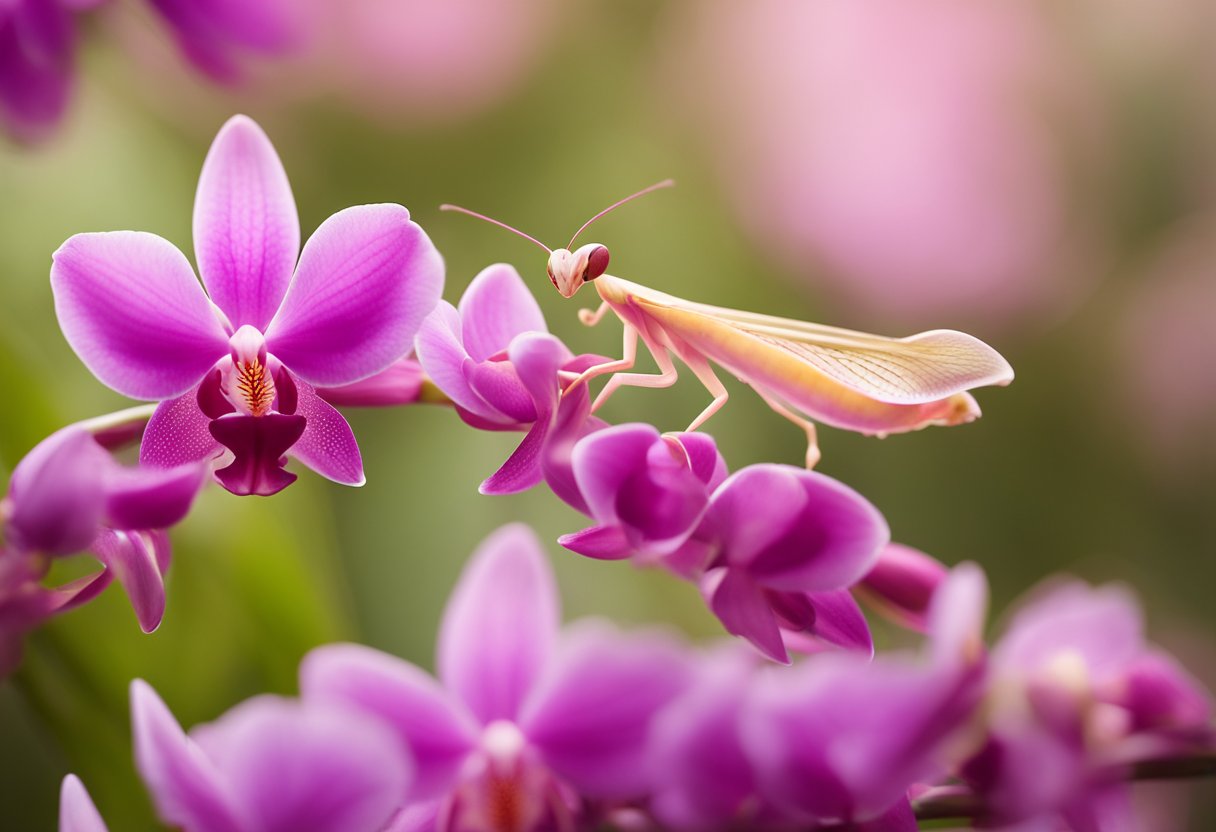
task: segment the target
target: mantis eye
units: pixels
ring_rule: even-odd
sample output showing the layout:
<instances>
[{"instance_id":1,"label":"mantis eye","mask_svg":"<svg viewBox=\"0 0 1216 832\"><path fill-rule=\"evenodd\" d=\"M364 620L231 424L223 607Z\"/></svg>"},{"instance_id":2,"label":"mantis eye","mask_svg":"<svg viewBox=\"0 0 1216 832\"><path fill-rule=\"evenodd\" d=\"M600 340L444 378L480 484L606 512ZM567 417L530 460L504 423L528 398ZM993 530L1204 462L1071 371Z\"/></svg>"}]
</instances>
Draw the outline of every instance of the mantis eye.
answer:
<instances>
[{"instance_id":1,"label":"mantis eye","mask_svg":"<svg viewBox=\"0 0 1216 832\"><path fill-rule=\"evenodd\" d=\"M584 281L590 281L595 279L604 274L608 266L610 257L608 249L604 246L600 245L594 248L589 254L586 268L583 277Z\"/></svg>"}]
</instances>

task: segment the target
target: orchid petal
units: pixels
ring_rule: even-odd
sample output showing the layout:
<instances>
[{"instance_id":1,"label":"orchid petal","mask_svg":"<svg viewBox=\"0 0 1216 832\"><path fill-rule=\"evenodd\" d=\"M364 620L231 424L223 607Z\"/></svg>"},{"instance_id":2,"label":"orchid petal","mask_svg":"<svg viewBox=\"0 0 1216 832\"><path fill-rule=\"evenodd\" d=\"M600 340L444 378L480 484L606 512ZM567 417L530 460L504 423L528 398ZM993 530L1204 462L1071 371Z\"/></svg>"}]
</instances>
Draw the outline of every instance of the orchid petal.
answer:
<instances>
[{"instance_id":1,"label":"orchid petal","mask_svg":"<svg viewBox=\"0 0 1216 832\"><path fill-rule=\"evenodd\" d=\"M783 664L789 664L790 660L773 611L769 605L763 590L738 570L727 567L720 567L706 572L701 581L702 592L712 611L728 632L746 639L766 657Z\"/></svg>"},{"instance_id":2,"label":"orchid petal","mask_svg":"<svg viewBox=\"0 0 1216 832\"><path fill-rule=\"evenodd\" d=\"M361 381L337 387L319 388L315 391L326 401L336 406L377 407L411 404L418 401L426 379L426 375L417 360L410 358L401 358L382 371Z\"/></svg>"},{"instance_id":3,"label":"orchid petal","mask_svg":"<svg viewBox=\"0 0 1216 832\"><path fill-rule=\"evenodd\" d=\"M544 333L525 333L514 338L508 348L508 357L524 386L534 401L538 420L546 418L557 409L561 392L558 373L572 357L567 347L555 337Z\"/></svg>"},{"instance_id":4,"label":"orchid petal","mask_svg":"<svg viewBox=\"0 0 1216 832\"><path fill-rule=\"evenodd\" d=\"M1069 581L1047 586L1035 593L1011 619L1007 630L992 654L995 665L1031 673L1051 662L1065 649L1080 654L1095 683L1101 683L1120 674L1130 661L1144 651L1144 625L1142 612L1134 596L1125 587L1114 585L1091 587L1078 581Z\"/></svg>"},{"instance_id":5,"label":"orchid petal","mask_svg":"<svg viewBox=\"0 0 1216 832\"><path fill-rule=\"evenodd\" d=\"M730 563L744 566L754 579L770 589L814 592L848 587L863 577L889 539L889 530L880 512L856 491L825 475L787 466L765 464L750 466L733 476L714 494L712 511L724 540L723 545Z\"/></svg>"},{"instance_id":6,"label":"orchid petal","mask_svg":"<svg viewBox=\"0 0 1216 832\"><path fill-rule=\"evenodd\" d=\"M613 426L589 436L575 447L572 457L572 465L574 476L591 515L600 523L611 524L617 522L616 509L617 499L624 485L640 467L644 467L649 450L659 439L659 431L651 425L637 423Z\"/></svg>"},{"instance_id":7,"label":"orchid petal","mask_svg":"<svg viewBox=\"0 0 1216 832\"><path fill-rule=\"evenodd\" d=\"M558 540L559 544L572 551L587 557L604 560L615 560L626 559L635 551L619 526L593 526L575 533L561 536Z\"/></svg>"},{"instance_id":8,"label":"orchid petal","mask_svg":"<svg viewBox=\"0 0 1216 832\"><path fill-rule=\"evenodd\" d=\"M201 277L211 298L235 326L250 324L263 331L277 310L291 280L300 244L300 226L295 203L285 170L269 138L254 121L240 114L229 119L214 139L203 166L196 195L193 220L195 252Z\"/></svg>"},{"instance_id":9,"label":"orchid petal","mask_svg":"<svg viewBox=\"0 0 1216 832\"><path fill-rule=\"evenodd\" d=\"M305 700L326 702L350 707L383 719L397 732L403 748L413 755L417 768L415 781L410 794L411 801L437 797L450 789L464 760L477 744L478 728L470 714L456 704L432 677L408 662L361 645L335 644L315 649L303 659L300 669L300 690Z\"/></svg>"},{"instance_id":10,"label":"orchid petal","mask_svg":"<svg viewBox=\"0 0 1216 832\"><path fill-rule=\"evenodd\" d=\"M65 112L74 82L74 71L71 38L51 54L31 55L22 32L18 30L17 20L0 21L0 126L20 141L33 142L43 139L60 120ZM41 10L67 20L67 14L52 3L23 3L17 8L27 14Z\"/></svg>"},{"instance_id":11,"label":"orchid petal","mask_svg":"<svg viewBox=\"0 0 1216 832\"><path fill-rule=\"evenodd\" d=\"M145 399L166 399L178 396L195 386L216 361L227 353L227 336L184 255L169 242L153 234L128 231L74 235L55 252L50 276L58 319L67 341L89 369L106 385L127 396Z\"/></svg>"},{"instance_id":12,"label":"orchid petal","mask_svg":"<svg viewBox=\"0 0 1216 832\"><path fill-rule=\"evenodd\" d=\"M567 630L552 665L528 699L520 719L521 730L541 753L550 768L582 794L597 797L627 798L643 795L650 781L647 767L648 738L652 720L687 684L690 670L677 643L652 633L625 636L608 626L589 624Z\"/></svg>"},{"instance_id":13,"label":"orchid petal","mask_svg":"<svg viewBox=\"0 0 1216 832\"><path fill-rule=\"evenodd\" d=\"M466 361L462 368L469 387L478 397L512 422L529 423L537 420L537 410L528 392L521 383L513 365L507 361L487 361L480 363Z\"/></svg>"},{"instance_id":14,"label":"orchid petal","mask_svg":"<svg viewBox=\"0 0 1216 832\"><path fill-rule=\"evenodd\" d=\"M351 486L361 486L366 483L359 447L347 421L334 407L322 399L310 385L297 378L295 382L298 392L296 415L306 418L304 431L288 453L318 473L332 481Z\"/></svg>"},{"instance_id":15,"label":"orchid petal","mask_svg":"<svg viewBox=\"0 0 1216 832\"><path fill-rule=\"evenodd\" d=\"M715 440L707 434L699 432L683 432L666 435L680 443L688 457L690 469L711 491L715 489L725 480L729 473L725 462L718 450Z\"/></svg>"},{"instance_id":16,"label":"orchid petal","mask_svg":"<svg viewBox=\"0 0 1216 832\"><path fill-rule=\"evenodd\" d=\"M59 832L108 832L106 826L82 782L75 774L68 774L62 782L60 797Z\"/></svg>"},{"instance_id":17,"label":"orchid petal","mask_svg":"<svg viewBox=\"0 0 1216 832\"><path fill-rule=\"evenodd\" d=\"M518 493L537 485L543 478L541 459L544 445L550 431L549 421L537 421L531 427L523 440L498 470L479 485L479 493L489 495L498 495Z\"/></svg>"},{"instance_id":18,"label":"orchid petal","mask_svg":"<svg viewBox=\"0 0 1216 832\"><path fill-rule=\"evenodd\" d=\"M470 559L445 609L440 632L437 655L438 674L447 688L459 697L484 724L497 719L515 719L523 701L551 653L559 622L558 598L551 568L534 533L524 525L506 525L487 538Z\"/></svg>"},{"instance_id":19,"label":"orchid petal","mask_svg":"<svg viewBox=\"0 0 1216 832\"><path fill-rule=\"evenodd\" d=\"M164 822L174 826L211 832L243 832L248 827L236 809L236 804L218 770L197 745L186 736L164 703L150 686L140 679L131 683L132 727L137 767L152 796L159 818Z\"/></svg>"},{"instance_id":20,"label":"orchid petal","mask_svg":"<svg viewBox=\"0 0 1216 832\"><path fill-rule=\"evenodd\" d=\"M54 555L69 554L86 548L92 540L102 516L104 503L104 469L110 459L85 429L69 425L41 442L15 467L10 484L12 511L8 520L15 543L23 549Z\"/></svg>"},{"instance_id":21,"label":"orchid petal","mask_svg":"<svg viewBox=\"0 0 1216 832\"><path fill-rule=\"evenodd\" d=\"M245 829L260 832L343 832L382 829L394 815L408 789L412 768L410 758L379 721L347 708L264 695L245 701L212 723L194 728L190 735L223 775L246 821Z\"/></svg>"},{"instance_id":22,"label":"orchid petal","mask_svg":"<svg viewBox=\"0 0 1216 832\"><path fill-rule=\"evenodd\" d=\"M515 336L527 332L548 332L547 327L538 303L514 267L499 263L485 268L473 279L461 298L458 308L463 328L465 349L474 361L481 362L506 349Z\"/></svg>"},{"instance_id":23,"label":"orchid petal","mask_svg":"<svg viewBox=\"0 0 1216 832\"><path fill-rule=\"evenodd\" d=\"M857 588L863 591L864 599L877 608L879 612L902 626L923 633L927 626L927 613L933 594L948 573L945 565L928 555L911 547L896 543L889 543L881 552L873 567L864 577Z\"/></svg>"},{"instance_id":24,"label":"orchid petal","mask_svg":"<svg viewBox=\"0 0 1216 832\"><path fill-rule=\"evenodd\" d=\"M206 466L199 463L187 463L170 469L134 468L111 464L106 477L106 498L105 511L107 524L118 529L159 529L174 525L185 517L204 482Z\"/></svg>"},{"instance_id":25,"label":"orchid petal","mask_svg":"<svg viewBox=\"0 0 1216 832\"><path fill-rule=\"evenodd\" d=\"M753 651L731 645L707 655L696 667L696 674L684 694L663 711L655 723L651 772L655 780L652 804L658 819L671 828L685 830L710 830L742 828L742 820L750 818L759 803L752 764L744 754L738 727L751 680L755 677L757 660ZM756 828L767 828L756 818Z\"/></svg>"},{"instance_id":26,"label":"orchid petal","mask_svg":"<svg viewBox=\"0 0 1216 832\"><path fill-rule=\"evenodd\" d=\"M108 569L114 572L129 597L142 631L149 634L158 628L163 617L166 603L163 575L154 549L141 534L117 531L103 530L93 544L92 550Z\"/></svg>"},{"instance_id":27,"label":"orchid petal","mask_svg":"<svg viewBox=\"0 0 1216 832\"><path fill-rule=\"evenodd\" d=\"M295 275L279 309L266 330L267 348L297 375L315 385L335 386L352 383L381 371L409 352L421 323L440 298L444 276L443 260L429 238L401 205L385 204L350 207L326 219L304 246Z\"/></svg>"},{"instance_id":28,"label":"orchid petal","mask_svg":"<svg viewBox=\"0 0 1216 832\"><path fill-rule=\"evenodd\" d=\"M469 385L465 375L464 365L471 361L463 345L462 324L459 313L450 303L441 300L422 323L415 341L415 349L418 359L426 373L440 390L459 406L484 418L493 419L498 415Z\"/></svg>"},{"instance_id":29,"label":"orchid petal","mask_svg":"<svg viewBox=\"0 0 1216 832\"><path fill-rule=\"evenodd\" d=\"M804 633L826 643L872 655L874 651L872 637L865 617L856 601L847 589L811 593L788 593L769 591L766 597L781 622L788 648L800 649L791 638L791 630L799 634Z\"/></svg>"},{"instance_id":30,"label":"orchid petal","mask_svg":"<svg viewBox=\"0 0 1216 832\"><path fill-rule=\"evenodd\" d=\"M237 415L224 416L209 423L209 430L216 439L234 453L234 459L230 464L214 472L216 480L233 494L269 496L277 493L295 481L296 475L282 469L287 451L299 440L307 426L306 418L298 414L271 413L260 417Z\"/></svg>"},{"instance_id":31,"label":"orchid petal","mask_svg":"<svg viewBox=\"0 0 1216 832\"><path fill-rule=\"evenodd\" d=\"M988 588L986 576L978 565L966 561L951 570L936 589L930 602L926 618L931 650L936 661L949 664L960 662L971 664L983 656L985 649L983 636L988 604Z\"/></svg>"},{"instance_id":32,"label":"orchid petal","mask_svg":"<svg viewBox=\"0 0 1216 832\"><path fill-rule=\"evenodd\" d=\"M140 448L140 464L152 468L173 468L188 463L198 462L218 455L222 450L222 446L212 435L209 429L211 418L200 409L197 389L179 397L161 402L156 408L145 429Z\"/></svg>"}]
</instances>

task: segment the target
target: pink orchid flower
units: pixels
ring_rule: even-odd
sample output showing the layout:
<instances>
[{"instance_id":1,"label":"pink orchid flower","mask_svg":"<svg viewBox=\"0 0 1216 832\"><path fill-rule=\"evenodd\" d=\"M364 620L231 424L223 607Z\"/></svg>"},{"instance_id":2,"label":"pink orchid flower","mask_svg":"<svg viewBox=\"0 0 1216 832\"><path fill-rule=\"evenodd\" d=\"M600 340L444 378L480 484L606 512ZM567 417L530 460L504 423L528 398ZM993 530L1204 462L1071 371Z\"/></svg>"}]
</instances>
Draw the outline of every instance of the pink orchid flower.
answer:
<instances>
[{"instance_id":1,"label":"pink orchid flower","mask_svg":"<svg viewBox=\"0 0 1216 832\"><path fill-rule=\"evenodd\" d=\"M215 472L217 481L235 494L276 494L296 477L282 468L287 453L334 482L357 486L365 482L359 448L346 420L317 394L316 388L348 385L381 372L408 353L419 326L441 296L444 262L428 237L399 204L348 207L327 219L300 250L298 216L286 173L269 139L251 119L237 115L221 129L204 163L195 203L194 240L202 286L181 251L158 235L129 231L73 235L56 253L50 276L60 325L71 347L102 382L126 396L162 401L146 428L140 455L142 464L167 468L231 452L231 462Z\"/></svg>"}]
</instances>

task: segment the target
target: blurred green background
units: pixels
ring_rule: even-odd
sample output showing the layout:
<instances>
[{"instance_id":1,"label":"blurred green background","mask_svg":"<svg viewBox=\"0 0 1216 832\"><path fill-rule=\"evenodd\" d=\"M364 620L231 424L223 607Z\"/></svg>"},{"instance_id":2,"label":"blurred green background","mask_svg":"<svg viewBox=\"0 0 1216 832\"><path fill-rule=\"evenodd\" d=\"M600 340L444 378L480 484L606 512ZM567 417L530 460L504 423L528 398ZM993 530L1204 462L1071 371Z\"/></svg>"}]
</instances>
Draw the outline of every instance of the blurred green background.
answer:
<instances>
[{"instance_id":1,"label":"blurred green background","mask_svg":"<svg viewBox=\"0 0 1216 832\"><path fill-rule=\"evenodd\" d=\"M213 133L232 112L245 111L261 122L278 148L294 187L305 237L328 215L351 204L403 202L434 239L448 262L446 297L454 302L477 271L494 261L510 261L532 282L552 329L576 351L616 352L621 332L613 320L586 331L574 313L589 301L564 302L547 284L542 254L523 240L436 208L453 201L501 218L551 243L561 243L590 214L635 189L670 175L680 184L602 220L589 237L611 246L613 273L667 292L717 304L904 335L925 325L966 327L1004 352L1019 373L1012 387L978 392L985 418L970 426L873 440L824 429L822 470L861 490L887 515L895 537L950 562L975 559L989 572L996 611L1050 572L1132 584L1147 606L1151 633L1211 685L1215 679L1216 458L1211 409L1151 432L1145 422L1167 404L1138 394L1129 354L1125 332L1175 231L1212 207L1206 190L1216 89L1179 48L1129 48L1114 36L1096 43L1084 22L1103 4L1073 2L1044 17L1086 77L1088 100L1103 111L1098 178L1061 172L1103 249L1085 260L1086 291L1057 307L1018 315L880 316L825 291L818 264L799 269L749 233L710 134L683 110L690 91L672 79L691 5L605 2L519 4L547 26L515 83L458 112L435 115L387 93L378 113L334 89L285 89L292 71L270 72L243 89L216 89L183 69L135 54L124 37L146 38L154 51L157 32L106 19L88 33L75 105L61 132L43 147L0 149L0 465L6 473L31 446L58 426L128 404L95 381L67 347L56 326L47 278L51 253L73 232L131 228L159 233L190 253L191 206L198 171ZM126 696L131 677L149 679L185 726L213 718L243 698L264 691L294 693L296 661L312 646L337 639L355 639L429 666L441 607L467 555L486 534L506 521L525 520L549 541L585 522L543 490L508 498L481 497L475 488L514 448L518 435L474 432L443 407L419 407L347 412L364 452L368 485L348 490L308 474L273 500L241 499L212 488L175 532L166 621L155 635L141 636L125 599L117 590L31 636L21 672L0 685L0 805L6 829L53 829L60 779L71 770L81 775L113 830L153 829L151 809L131 763ZM629 623L664 622L700 638L720 634L693 589L663 575L579 558L551 544L567 618L601 614ZM803 438L739 384L731 384L732 402L707 425L730 464L802 460ZM602 413L611 421L639 420L678 430L705 405L706 393L690 376L669 391L625 390ZM1216 387L1211 338L1185 358L1192 385ZM1194 788L1193 829L1212 828L1212 787ZM1195 278L1210 286L1216 275L1215 244ZM1216 305L1201 317L1216 327ZM705 95L720 92L707 73Z\"/></svg>"}]
</instances>

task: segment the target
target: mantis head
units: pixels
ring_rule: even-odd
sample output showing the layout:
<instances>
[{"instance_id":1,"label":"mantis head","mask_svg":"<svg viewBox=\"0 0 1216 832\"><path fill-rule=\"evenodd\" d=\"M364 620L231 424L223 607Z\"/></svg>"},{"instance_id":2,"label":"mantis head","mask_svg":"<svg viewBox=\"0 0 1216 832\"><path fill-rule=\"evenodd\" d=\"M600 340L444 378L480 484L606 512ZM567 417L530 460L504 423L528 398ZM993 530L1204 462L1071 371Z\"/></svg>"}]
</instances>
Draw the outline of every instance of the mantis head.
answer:
<instances>
[{"instance_id":1,"label":"mantis head","mask_svg":"<svg viewBox=\"0 0 1216 832\"><path fill-rule=\"evenodd\" d=\"M535 238L498 220L458 206L447 204L440 206L441 210L461 212L501 227L537 245L549 253L547 272L550 280L564 298L570 298L587 282L594 280L604 274L609 262L609 251L604 245L595 243L586 244L574 250L570 250L579 235L598 219L625 203L656 190L673 186L675 181L668 179L643 189L615 203L594 216L580 227L565 248L551 249Z\"/></svg>"},{"instance_id":2,"label":"mantis head","mask_svg":"<svg viewBox=\"0 0 1216 832\"><path fill-rule=\"evenodd\" d=\"M549 279L564 298L571 298L585 283L595 279L605 273L609 262L609 251L604 245L594 243L584 245L573 251L564 248L552 251L548 260L547 269Z\"/></svg>"}]
</instances>

